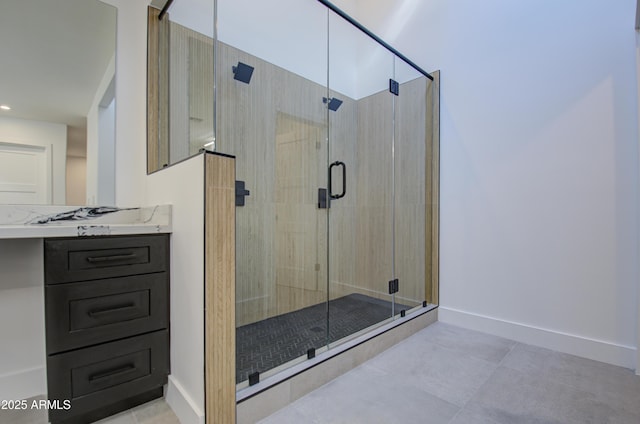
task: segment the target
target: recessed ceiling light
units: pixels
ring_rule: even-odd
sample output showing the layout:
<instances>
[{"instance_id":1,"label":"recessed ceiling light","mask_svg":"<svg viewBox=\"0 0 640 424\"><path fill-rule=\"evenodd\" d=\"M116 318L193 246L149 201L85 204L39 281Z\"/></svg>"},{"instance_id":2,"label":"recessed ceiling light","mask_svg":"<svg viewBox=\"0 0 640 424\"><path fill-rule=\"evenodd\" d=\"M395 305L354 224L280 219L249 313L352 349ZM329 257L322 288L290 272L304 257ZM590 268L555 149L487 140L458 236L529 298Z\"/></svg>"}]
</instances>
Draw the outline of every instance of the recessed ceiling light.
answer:
<instances>
[{"instance_id":1,"label":"recessed ceiling light","mask_svg":"<svg viewBox=\"0 0 640 424\"><path fill-rule=\"evenodd\" d=\"M5 110L11 110L11 107L7 105L0 105L0 109Z\"/></svg>"}]
</instances>

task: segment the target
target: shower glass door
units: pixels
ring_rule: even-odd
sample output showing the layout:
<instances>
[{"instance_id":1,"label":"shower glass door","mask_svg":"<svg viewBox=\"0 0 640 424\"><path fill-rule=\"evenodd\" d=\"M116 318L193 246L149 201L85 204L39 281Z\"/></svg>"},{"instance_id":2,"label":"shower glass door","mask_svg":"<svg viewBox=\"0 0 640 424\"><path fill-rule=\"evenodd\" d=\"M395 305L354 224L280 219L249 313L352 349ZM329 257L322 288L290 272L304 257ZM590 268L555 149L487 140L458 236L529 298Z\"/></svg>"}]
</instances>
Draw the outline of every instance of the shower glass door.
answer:
<instances>
[{"instance_id":1,"label":"shower glass door","mask_svg":"<svg viewBox=\"0 0 640 424\"><path fill-rule=\"evenodd\" d=\"M327 340L326 312L327 292L327 210L318 208L318 188L327 186L327 137L326 108L322 98L326 95L326 10L319 2L280 0L269 2L257 2L253 0L218 0L218 35L216 45L216 150L236 156L236 178L248 193L236 208L236 381L243 387L306 358L309 349L323 349ZM295 15L295 23L287 19Z\"/></svg>"},{"instance_id":2,"label":"shower glass door","mask_svg":"<svg viewBox=\"0 0 640 424\"><path fill-rule=\"evenodd\" d=\"M426 215L425 202L429 195L425 190L425 78L368 35L316 0L277 0L262 3L251 0L218 0L214 57L214 97L215 135L204 144L207 149L236 156L236 381L241 389L377 326L422 303L424 296ZM193 60L184 66L199 66Z\"/></svg>"},{"instance_id":3,"label":"shower glass door","mask_svg":"<svg viewBox=\"0 0 640 424\"><path fill-rule=\"evenodd\" d=\"M328 244L329 343L341 341L392 317L393 296L389 294L389 282L394 276L393 244L393 95L389 90L389 81L393 74L393 55L368 36L339 16L331 12L329 16L329 65L327 99L330 176L332 198L329 209Z\"/></svg>"}]
</instances>

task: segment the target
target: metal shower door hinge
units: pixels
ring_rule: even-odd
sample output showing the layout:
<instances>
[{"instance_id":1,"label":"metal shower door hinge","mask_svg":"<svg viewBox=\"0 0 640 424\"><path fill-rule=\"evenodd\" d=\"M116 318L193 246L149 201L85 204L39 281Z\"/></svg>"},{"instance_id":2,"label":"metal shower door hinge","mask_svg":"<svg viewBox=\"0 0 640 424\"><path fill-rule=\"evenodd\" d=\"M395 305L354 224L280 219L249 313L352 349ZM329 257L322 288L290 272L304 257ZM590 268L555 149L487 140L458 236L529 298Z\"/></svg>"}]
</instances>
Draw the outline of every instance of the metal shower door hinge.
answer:
<instances>
[{"instance_id":1,"label":"metal shower door hinge","mask_svg":"<svg viewBox=\"0 0 640 424\"><path fill-rule=\"evenodd\" d=\"M260 381L260 373L257 371L249 375L248 378L249 382L249 386L252 386L258 384Z\"/></svg>"},{"instance_id":2,"label":"metal shower door hinge","mask_svg":"<svg viewBox=\"0 0 640 424\"><path fill-rule=\"evenodd\" d=\"M396 81L392 79L389 79L389 91L393 94L397 96L399 95L399 83Z\"/></svg>"},{"instance_id":3,"label":"metal shower door hinge","mask_svg":"<svg viewBox=\"0 0 640 424\"><path fill-rule=\"evenodd\" d=\"M398 292L399 290L399 279L389 280L389 294L393 294Z\"/></svg>"},{"instance_id":4,"label":"metal shower door hinge","mask_svg":"<svg viewBox=\"0 0 640 424\"><path fill-rule=\"evenodd\" d=\"M318 208L321 209L326 209L330 208L330 200L328 197L328 192L326 188L319 188L318 191Z\"/></svg>"},{"instance_id":5,"label":"metal shower door hinge","mask_svg":"<svg viewBox=\"0 0 640 424\"><path fill-rule=\"evenodd\" d=\"M249 196L250 195L250 191L245 189L245 182L243 181L238 180L236 181L235 182L235 194L236 198L235 203L236 206L244 206L245 204L245 196Z\"/></svg>"}]
</instances>

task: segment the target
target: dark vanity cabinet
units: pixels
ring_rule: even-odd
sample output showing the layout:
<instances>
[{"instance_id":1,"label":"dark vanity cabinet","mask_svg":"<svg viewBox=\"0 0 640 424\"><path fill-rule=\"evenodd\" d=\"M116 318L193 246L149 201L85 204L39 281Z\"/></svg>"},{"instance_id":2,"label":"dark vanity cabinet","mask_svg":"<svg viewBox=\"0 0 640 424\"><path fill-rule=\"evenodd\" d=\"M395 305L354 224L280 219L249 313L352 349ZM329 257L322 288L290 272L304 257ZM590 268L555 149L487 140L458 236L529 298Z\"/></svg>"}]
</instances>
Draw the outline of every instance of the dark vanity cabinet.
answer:
<instances>
[{"instance_id":1,"label":"dark vanity cabinet","mask_svg":"<svg viewBox=\"0 0 640 424\"><path fill-rule=\"evenodd\" d=\"M163 395L163 386L167 381L169 367L169 234L149 235L46 239L44 243L45 271L45 300L48 397L50 401L59 400L59 408L49 410L50 423L87 423L129 408Z\"/></svg>"}]
</instances>

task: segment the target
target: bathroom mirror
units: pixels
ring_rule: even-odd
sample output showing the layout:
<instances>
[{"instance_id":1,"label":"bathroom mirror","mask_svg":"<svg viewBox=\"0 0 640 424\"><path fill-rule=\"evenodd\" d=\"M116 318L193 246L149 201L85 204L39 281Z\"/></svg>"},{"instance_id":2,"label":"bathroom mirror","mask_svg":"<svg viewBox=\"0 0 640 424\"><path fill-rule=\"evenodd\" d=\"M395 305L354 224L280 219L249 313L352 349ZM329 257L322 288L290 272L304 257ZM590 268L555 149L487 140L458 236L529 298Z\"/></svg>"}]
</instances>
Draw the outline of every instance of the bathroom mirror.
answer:
<instances>
[{"instance_id":1,"label":"bathroom mirror","mask_svg":"<svg viewBox=\"0 0 640 424\"><path fill-rule=\"evenodd\" d=\"M148 79L147 170L149 174L199 153L202 149L214 145L214 43L214 0L183 0L172 2L165 0L151 0L148 16Z\"/></svg>"},{"instance_id":2,"label":"bathroom mirror","mask_svg":"<svg viewBox=\"0 0 640 424\"><path fill-rule=\"evenodd\" d=\"M94 204L109 205L114 203L115 89L116 8L106 2L95 0L1 0L0 6L0 56L3 60L0 82L0 105L5 106L0 111L0 204L59 204L77 205Z\"/></svg>"}]
</instances>

